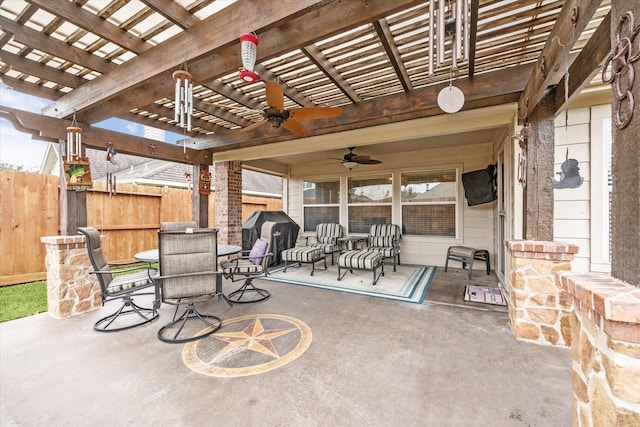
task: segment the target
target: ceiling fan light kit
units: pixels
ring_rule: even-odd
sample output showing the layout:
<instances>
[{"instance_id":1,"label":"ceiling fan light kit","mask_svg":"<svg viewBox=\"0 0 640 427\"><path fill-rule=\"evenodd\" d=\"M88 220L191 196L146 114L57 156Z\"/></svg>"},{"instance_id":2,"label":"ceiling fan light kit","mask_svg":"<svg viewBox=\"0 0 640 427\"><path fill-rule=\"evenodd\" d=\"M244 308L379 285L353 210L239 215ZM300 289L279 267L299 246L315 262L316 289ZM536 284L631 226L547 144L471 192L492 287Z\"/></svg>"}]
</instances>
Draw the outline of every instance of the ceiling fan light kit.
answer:
<instances>
[{"instance_id":1,"label":"ceiling fan light kit","mask_svg":"<svg viewBox=\"0 0 640 427\"><path fill-rule=\"evenodd\" d=\"M352 170L360 164L354 161L343 161L342 163L344 167L350 171Z\"/></svg>"},{"instance_id":2,"label":"ceiling fan light kit","mask_svg":"<svg viewBox=\"0 0 640 427\"><path fill-rule=\"evenodd\" d=\"M240 36L241 48L241 58L243 66L239 70L239 78L245 82L256 82L259 78L258 76L254 71L257 55L257 51L258 39L256 35L252 33L245 33Z\"/></svg>"}]
</instances>

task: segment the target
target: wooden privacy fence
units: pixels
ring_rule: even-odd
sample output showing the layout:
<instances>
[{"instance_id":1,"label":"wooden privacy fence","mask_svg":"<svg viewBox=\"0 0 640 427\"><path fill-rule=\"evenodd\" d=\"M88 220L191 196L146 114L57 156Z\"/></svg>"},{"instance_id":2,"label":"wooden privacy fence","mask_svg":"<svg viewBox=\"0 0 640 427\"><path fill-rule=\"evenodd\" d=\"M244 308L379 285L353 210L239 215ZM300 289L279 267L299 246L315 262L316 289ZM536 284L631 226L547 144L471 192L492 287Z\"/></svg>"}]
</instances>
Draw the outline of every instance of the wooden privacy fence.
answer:
<instances>
[{"instance_id":1,"label":"wooden privacy fence","mask_svg":"<svg viewBox=\"0 0 640 427\"><path fill-rule=\"evenodd\" d=\"M8 171L0 171L0 286L46 279L45 262L46 250L40 240L41 236L59 236L59 204L58 177L47 175ZM103 248L106 259L112 262L133 262L135 253L157 247L157 231L163 221L187 221L192 219L192 190L133 184L119 184L115 195L110 195L106 190L104 182L94 182L94 188L87 192L87 224L96 228L104 235ZM282 200L278 198L243 196L243 221L257 210L282 211ZM209 225L215 224L215 194L209 197Z\"/></svg>"}]
</instances>

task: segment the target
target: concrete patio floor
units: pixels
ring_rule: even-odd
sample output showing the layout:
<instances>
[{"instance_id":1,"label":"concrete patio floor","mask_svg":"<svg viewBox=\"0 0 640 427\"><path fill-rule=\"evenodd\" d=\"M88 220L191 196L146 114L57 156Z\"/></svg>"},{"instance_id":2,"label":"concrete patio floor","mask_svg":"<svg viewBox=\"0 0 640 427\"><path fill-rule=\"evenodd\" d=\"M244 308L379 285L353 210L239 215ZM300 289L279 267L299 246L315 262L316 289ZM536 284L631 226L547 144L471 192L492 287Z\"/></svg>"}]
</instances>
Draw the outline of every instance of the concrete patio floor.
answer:
<instances>
[{"instance_id":1,"label":"concrete patio floor","mask_svg":"<svg viewBox=\"0 0 640 427\"><path fill-rule=\"evenodd\" d=\"M189 426L571 426L570 350L515 341L508 325L505 308L462 302L464 284L497 284L495 276L477 272L469 283L464 270L439 268L423 304L414 304L300 286L261 281L260 286L271 291L272 297L261 303L229 306L218 299L202 305L201 312L216 314L224 320L255 314L289 316L309 326L310 346L296 358L275 369L249 376L229 377L208 376L190 369L183 360L184 345L165 344L156 339L157 330L171 318L172 306L163 305L159 321L132 330L107 334L92 331L93 322L116 308L116 301L97 311L69 319L54 319L46 313L0 324L0 426L120 426L124 425ZM225 283L225 293L236 288L237 284Z\"/></svg>"}]
</instances>

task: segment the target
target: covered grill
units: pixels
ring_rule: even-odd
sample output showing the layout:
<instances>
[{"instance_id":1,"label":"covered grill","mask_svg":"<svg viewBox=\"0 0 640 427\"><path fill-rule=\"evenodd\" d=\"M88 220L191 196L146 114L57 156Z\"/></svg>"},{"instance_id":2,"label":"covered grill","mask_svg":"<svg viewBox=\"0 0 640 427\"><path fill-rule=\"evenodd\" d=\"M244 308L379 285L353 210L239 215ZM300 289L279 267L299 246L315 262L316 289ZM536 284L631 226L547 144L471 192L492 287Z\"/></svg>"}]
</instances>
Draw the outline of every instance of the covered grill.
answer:
<instances>
[{"instance_id":1,"label":"covered grill","mask_svg":"<svg viewBox=\"0 0 640 427\"><path fill-rule=\"evenodd\" d=\"M295 247L300 227L287 214L282 211L259 211L254 212L243 224L242 229L242 246L243 250L250 250L255 242L260 236L260 231L263 223L267 221L271 221L276 223L273 228L273 233L278 234L271 237L270 248L274 255L271 264L276 264L282 261L281 253L286 249Z\"/></svg>"}]
</instances>

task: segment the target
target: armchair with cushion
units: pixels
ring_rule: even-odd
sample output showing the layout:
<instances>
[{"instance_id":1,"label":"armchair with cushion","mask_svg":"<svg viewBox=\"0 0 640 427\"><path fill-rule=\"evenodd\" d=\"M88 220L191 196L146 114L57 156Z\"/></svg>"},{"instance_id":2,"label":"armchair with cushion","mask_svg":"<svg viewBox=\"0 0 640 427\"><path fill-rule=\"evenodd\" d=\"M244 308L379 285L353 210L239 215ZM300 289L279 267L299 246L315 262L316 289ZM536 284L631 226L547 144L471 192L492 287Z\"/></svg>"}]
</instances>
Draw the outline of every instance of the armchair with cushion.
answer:
<instances>
[{"instance_id":1,"label":"armchair with cushion","mask_svg":"<svg viewBox=\"0 0 640 427\"><path fill-rule=\"evenodd\" d=\"M176 306L172 320L158 331L158 337L161 341L169 343L183 343L200 339L210 335L220 328L221 320L216 316L208 314L201 314L197 309L195 304L210 299L216 295L217 260L217 229L195 229L187 231L174 231L162 230L158 232L160 274L154 278L158 298L162 297L162 302ZM182 306L185 311L178 317L178 312Z\"/></svg>"},{"instance_id":2,"label":"armchair with cushion","mask_svg":"<svg viewBox=\"0 0 640 427\"><path fill-rule=\"evenodd\" d=\"M396 270L396 265L400 265L400 243L401 235L399 226L394 224L373 224L370 229L368 240L368 245L367 250L381 253L384 259L393 258L393 265L394 273Z\"/></svg>"},{"instance_id":3,"label":"armchair with cushion","mask_svg":"<svg viewBox=\"0 0 640 427\"><path fill-rule=\"evenodd\" d=\"M244 284L238 289L232 292L228 295L228 299L237 303L249 303L261 301L269 298L270 294L267 290L254 287L253 278L266 277L268 274L268 267L270 260L273 255L270 250L270 244L272 233L272 229L277 223L268 221L262 224L260 237L256 241L250 251L243 251L243 256L227 261L221 262L222 271L225 278L229 279L233 282L244 280ZM250 297L246 299L242 299L246 296Z\"/></svg>"},{"instance_id":4,"label":"armchair with cushion","mask_svg":"<svg viewBox=\"0 0 640 427\"><path fill-rule=\"evenodd\" d=\"M314 236L306 236L306 246L317 247L321 247L325 254L331 254L331 264L334 265L334 253L340 253L341 249L341 244L337 240L343 236L343 228L340 224L334 223L319 223L316 227L315 243L309 243L309 238L314 238Z\"/></svg>"},{"instance_id":5,"label":"armchair with cushion","mask_svg":"<svg viewBox=\"0 0 640 427\"><path fill-rule=\"evenodd\" d=\"M109 264L105 260L102 252L100 234L94 227L80 227L77 232L85 236L89 259L94 270L90 274L95 274L100 285L102 297L102 305L109 301L116 299L122 299L122 304L117 311L97 321L94 325L94 330L102 332L113 332L128 329L148 323L158 318L156 307L146 308L137 305L133 300L134 291L139 295L150 295L154 292L138 292L152 287L151 271L155 275L156 269L146 269L141 271L140 267L133 267L112 271ZM134 315L132 321L130 315Z\"/></svg>"}]
</instances>

